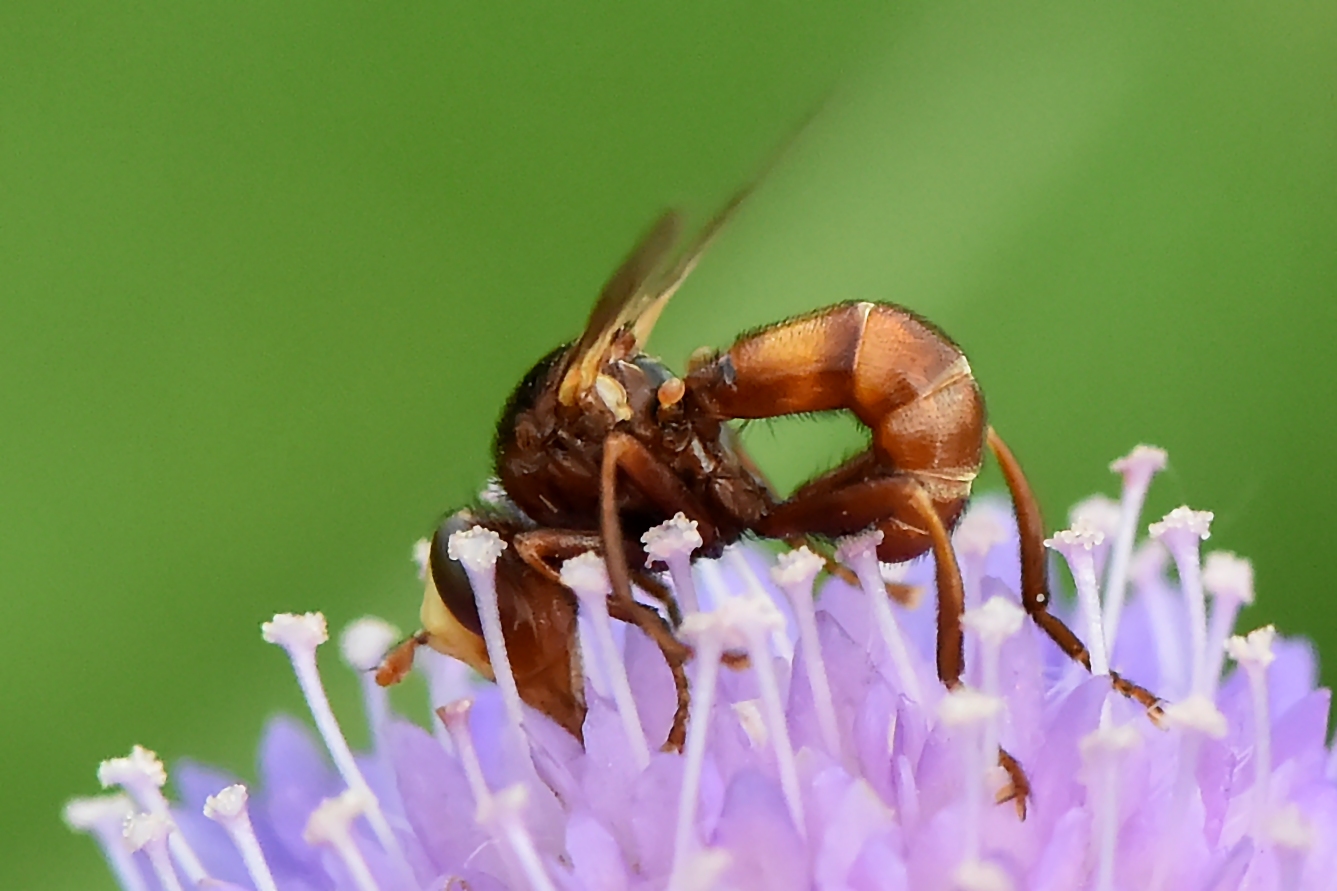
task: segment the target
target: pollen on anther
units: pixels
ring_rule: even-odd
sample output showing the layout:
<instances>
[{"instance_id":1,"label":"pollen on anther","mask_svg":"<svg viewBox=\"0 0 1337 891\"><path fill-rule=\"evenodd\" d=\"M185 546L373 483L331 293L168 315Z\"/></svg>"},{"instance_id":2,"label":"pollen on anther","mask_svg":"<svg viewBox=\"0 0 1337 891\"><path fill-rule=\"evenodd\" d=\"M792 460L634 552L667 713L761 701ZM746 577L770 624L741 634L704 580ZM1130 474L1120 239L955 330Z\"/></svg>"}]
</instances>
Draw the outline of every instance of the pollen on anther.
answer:
<instances>
[{"instance_id":1,"label":"pollen on anther","mask_svg":"<svg viewBox=\"0 0 1337 891\"><path fill-rule=\"evenodd\" d=\"M152 843L165 841L173 827L169 816L149 813L139 813L127 816L124 826L124 836L131 849L137 851Z\"/></svg>"},{"instance_id":2,"label":"pollen on anther","mask_svg":"<svg viewBox=\"0 0 1337 891\"><path fill-rule=\"evenodd\" d=\"M771 575L774 582L781 586L805 586L810 584L825 566L825 560L804 545L796 549L779 555L776 565L771 569Z\"/></svg>"},{"instance_id":3,"label":"pollen on anther","mask_svg":"<svg viewBox=\"0 0 1337 891\"><path fill-rule=\"evenodd\" d=\"M448 540L447 552L449 557L476 571L482 571L493 567L502 552L508 546L495 531L481 526L474 526L468 529L452 533Z\"/></svg>"},{"instance_id":4,"label":"pollen on anther","mask_svg":"<svg viewBox=\"0 0 1337 891\"><path fill-rule=\"evenodd\" d=\"M328 640L328 628L324 615L318 611L302 614L281 613L275 615L271 621L262 624L262 637L266 642L286 647L296 647L313 649Z\"/></svg>"},{"instance_id":5,"label":"pollen on anther","mask_svg":"<svg viewBox=\"0 0 1337 891\"><path fill-rule=\"evenodd\" d=\"M1214 517L1212 511L1196 511L1186 506L1181 506L1171 511L1161 520L1150 524L1149 533L1153 539L1163 540L1168 536L1177 536L1183 532L1204 540L1210 537L1210 525Z\"/></svg>"},{"instance_id":6,"label":"pollen on anther","mask_svg":"<svg viewBox=\"0 0 1337 891\"><path fill-rule=\"evenodd\" d=\"M1053 537L1044 541L1045 546L1062 553L1066 556L1079 550L1091 551L1104 542L1105 534L1097 529L1079 525L1073 528L1056 532Z\"/></svg>"},{"instance_id":7,"label":"pollen on anther","mask_svg":"<svg viewBox=\"0 0 1337 891\"><path fill-rule=\"evenodd\" d=\"M1276 659L1272 647L1276 635L1275 626L1267 625L1250 632L1245 636L1234 636L1227 640L1225 645L1227 653L1241 665L1251 665L1259 667L1265 667Z\"/></svg>"},{"instance_id":8,"label":"pollen on anther","mask_svg":"<svg viewBox=\"0 0 1337 891\"><path fill-rule=\"evenodd\" d=\"M1269 838L1278 846L1296 851L1309 851L1314 845L1314 831L1312 823L1306 818L1297 805L1291 803L1275 812L1268 822L1267 829Z\"/></svg>"},{"instance_id":9,"label":"pollen on anther","mask_svg":"<svg viewBox=\"0 0 1337 891\"><path fill-rule=\"evenodd\" d=\"M674 556L689 555L703 545L703 540L698 531L698 521L688 519L683 512L678 512L670 519L646 531L641 537L647 556L647 563L655 561L666 561Z\"/></svg>"},{"instance_id":10,"label":"pollen on anther","mask_svg":"<svg viewBox=\"0 0 1337 891\"><path fill-rule=\"evenodd\" d=\"M599 555L590 550L563 562L559 573L561 582L581 597L592 596L604 597L611 590L611 586L605 563Z\"/></svg>"},{"instance_id":11,"label":"pollen on anther","mask_svg":"<svg viewBox=\"0 0 1337 891\"><path fill-rule=\"evenodd\" d=\"M155 786L161 788L165 783L167 777L165 767L156 753L136 744L128 757L112 758L101 762L98 771L98 779L103 788L120 785L131 786L144 779L148 780Z\"/></svg>"},{"instance_id":12,"label":"pollen on anther","mask_svg":"<svg viewBox=\"0 0 1337 891\"><path fill-rule=\"evenodd\" d=\"M993 510L981 509L968 511L959 523L953 533L953 544L958 554L963 555L987 556L995 546L1003 545L1010 538L1010 532Z\"/></svg>"},{"instance_id":13,"label":"pollen on anther","mask_svg":"<svg viewBox=\"0 0 1337 891\"><path fill-rule=\"evenodd\" d=\"M207 797L203 810L204 815L211 820L220 821L232 819L244 812L248 801L248 794L245 786L241 784L234 784L224 788L217 793Z\"/></svg>"}]
</instances>

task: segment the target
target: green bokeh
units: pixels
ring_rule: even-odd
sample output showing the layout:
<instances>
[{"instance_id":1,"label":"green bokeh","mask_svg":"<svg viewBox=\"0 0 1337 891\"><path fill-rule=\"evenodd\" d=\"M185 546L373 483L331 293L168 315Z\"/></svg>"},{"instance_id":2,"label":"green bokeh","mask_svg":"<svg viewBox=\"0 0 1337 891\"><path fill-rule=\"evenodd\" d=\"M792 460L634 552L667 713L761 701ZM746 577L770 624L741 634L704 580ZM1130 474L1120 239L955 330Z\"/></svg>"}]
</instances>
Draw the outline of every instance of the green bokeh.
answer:
<instances>
[{"instance_id":1,"label":"green bokeh","mask_svg":"<svg viewBox=\"0 0 1337 891\"><path fill-rule=\"evenodd\" d=\"M916 4L584 4L561 11L516 5L250 3L19 3L0 5L0 562L4 823L0 830L0 887L111 888L93 846L58 823L63 798L93 790L96 761L141 741L172 759L189 754L250 774L253 743L267 713L300 707L281 654L259 642L258 623L277 610L324 609L335 627L366 611L413 626L418 596L408 546L485 477L491 421L510 386L537 356L577 331L602 278L661 206L680 202L699 220L750 174L810 109L825 109L667 312L653 346L673 363L744 328L842 298L894 298L936 319L969 350L996 423L1013 442L1056 525L1072 500L1116 485L1105 464L1140 440L1168 447L1175 471L1154 488L1153 514L1182 502L1218 511L1212 542L1254 557L1262 602L1242 619L1309 634L1337 652L1324 519L1333 507L1337 225L1337 7L1322 3ZM790 423L750 436L762 462L787 484L820 467L850 442L850 429ZM325 656L338 707L357 725L353 682Z\"/></svg>"}]
</instances>

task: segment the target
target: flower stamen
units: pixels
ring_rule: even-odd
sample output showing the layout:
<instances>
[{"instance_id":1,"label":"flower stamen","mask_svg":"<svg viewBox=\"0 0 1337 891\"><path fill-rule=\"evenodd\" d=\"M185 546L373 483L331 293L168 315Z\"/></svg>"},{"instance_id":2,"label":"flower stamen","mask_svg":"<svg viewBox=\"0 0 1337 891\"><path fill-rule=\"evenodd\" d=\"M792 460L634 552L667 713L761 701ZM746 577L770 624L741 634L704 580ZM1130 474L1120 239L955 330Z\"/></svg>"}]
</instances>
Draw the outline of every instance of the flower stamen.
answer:
<instances>
[{"instance_id":1,"label":"flower stamen","mask_svg":"<svg viewBox=\"0 0 1337 891\"><path fill-rule=\"evenodd\" d=\"M1160 521L1150 524L1149 531L1152 538L1161 542L1171 554L1178 570L1182 592L1188 607L1192 653L1190 688L1193 694L1208 696L1206 640L1206 613L1200 562L1200 542L1210 536L1209 527L1214 515L1208 511L1194 511L1184 505L1173 510Z\"/></svg>"},{"instance_id":2,"label":"flower stamen","mask_svg":"<svg viewBox=\"0 0 1337 891\"><path fill-rule=\"evenodd\" d=\"M1268 667L1275 659L1272 646L1275 635L1274 627L1269 625L1257 629L1244 636L1234 636L1226 642L1225 647L1229 654L1245 671L1250 688L1254 737L1253 759L1254 763L1254 780L1251 827L1255 838L1262 838L1270 811L1271 743L1271 725L1267 679Z\"/></svg>"},{"instance_id":3,"label":"flower stamen","mask_svg":"<svg viewBox=\"0 0 1337 891\"><path fill-rule=\"evenodd\" d=\"M884 535L879 529L846 538L839 541L837 557L854 571L867 598L904 694L914 702L924 703L924 693L903 635L891 608L876 551Z\"/></svg>"},{"instance_id":4,"label":"flower stamen","mask_svg":"<svg viewBox=\"0 0 1337 891\"><path fill-rule=\"evenodd\" d=\"M1103 626L1102 615L1093 551L1104 542L1105 535L1099 531L1081 527L1058 532L1043 543L1048 547L1061 553L1068 563L1074 580L1078 598L1084 616L1089 624L1087 641L1092 675L1108 675L1110 670L1107 640Z\"/></svg>"},{"instance_id":5,"label":"flower stamen","mask_svg":"<svg viewBox=\"0 0 1337 891\"><path fill-rule=\"evenodd\" d=\"M1104 624L1111 651L1116 640L1126 596L1129 566L1141 513L1149 487L1156 473L1166 466L1167 454L1163 449L1146 445L1138 445L1127 455L1111 463L1110 470L1122 475L1123 482L1118 530L1113 543L1106 583Z\"/></svg>"},{"instance_id":6,"label":"flower stamen","mask_svg":"<svg viewBox=\"0 0 1337 891\"><path fill-rule=\"evenodd\" d=\"M164 891L184 891L168 850L168 838L174 834L172 821L165 814L141 813L126 817L124 832L125 838L132 851L144 851Z\"/></svg>"},{"instance_id":7,"label":"flower stamen","mask_svg":"<svg viewBox=\"0 0 1337 891\"><path fill-rule=\"evenodd\" d=\"M247 809L248 794L245 785L234 784L207 798L203 811L205 816L221 825L230 837L241 856L244 864L254 883L257 891L277 891L277 887L262 850L255 835Z\"/></svg>"},{"instance_id":8,"label":"flower stamen","mask_svg":"<svg viewBox=\"0 0 1337 891\"><path fill-rule=\"evenodd\" d=\"M136 744L128 757L108 759L99 765L98 779L104 789L113 786L119 786L127 791L141 809L150 814L170 821L169 805L161 790L167 776L164 765L154 752ZM170 833L167 841L172 855L180 865L190 883L197 884L207 877L207 873L189 842L180 833Z\"/></svg>"},{"instance_id":9,"label":"flower stamen","mask_svg":"<svg viewBox=\"0 0 1337 891\"><path fill-rule=\"evenodd\" d=\"M328 639L328 628L323 614L315 612L303 614L278 614L262 625L262 636L265 641L282 647L288 655L301 690L323 741L348 789L364 799L362 809L375 835L385 851L400 861L404 860L402 849L354 758L331 707L318 671L316 649Z\"/></svg>"},{"instance_id":10,"label":"flower stamen","mask_svg":"<svg viewBox=\"0 0 1337 891\"><path fill-rule=\"evenodd\" d=\"M1229 552L1215 551L1207 555L1202 572L1203 586L1213 599L1207 638L1207 667L1204 673L1209 695L1215 695L1226 653L1226 643L1233 630L1240 607L1253 603L1254 597L1252 564L1247 560Z\"/></svg>"},{"instance_id":11,"label":"flower stamen","mask_svg":"<svg viewBox=\"0 0 1337 891\"><path fill-rule=\"evenodd\" d=\"M688 519L683 512L677 512L674 517L646 531L641 537L647 556L647 566L653 562L660 561L667 565L675 594L684 612L689 614L700 610L692 569L691 556L704 542L697 529L697 521Z\"/></svg>"},{"instance_id":12,"label":"flower stamen","mask_svg":"<svg viewBox=\"0 0 1337 891\"><path fill-rule=\"evenodd\" d=\"M351 788L337 796L324 799L311 815L304 830L303 839L310 845L327 845L333 849L344 865L358 891L381 891L353 837L351 827L357 817L366 813L369 801L366 795Z\"/></svg>"},{"instance_id":13,"label":"flower stamen","mask_svg":"<svg viewBox=\"0 0 1337 891\"><path fill-rule=\"evenodd\" d=\"M97 840L123 891L146 891L147 887L132 857L132 853L124 837L124 823L134 812L134 804L127 795L117 793L105 795L71 799L65 806L62 815L65 823L73 830L91 834Z\"/></svg>"},{"instance_id":14,"label":"flower stamen","mask_svg":"<svg viewBox=\"0 0 1337 891\"><path fill-rule=\"evenodd\" d=\"M780 555L777 564L771 571L772 578L786 595L794 612L808 682L823 743L831 757L842 758L842 749L826 667L819 640L815 614L814 580L824 567L825 561L805 546Z\"/></svg>"},{"instance_id":15,"label":"flower stamen","mask_svg":"<svg viewBox=\"0 0 1337 891\"><path fill-rule=\"evenodd\" d=\"M622 658L614 639L607 603L612 588L603 559L591 551L563 562L560 572L561 582L575 593L582 611L591 620L587 626L594 638L592 650L605 678L609 683L624 731L638 770L644 770L650 762L650 750Z\"/></svg>"}]
</instances>

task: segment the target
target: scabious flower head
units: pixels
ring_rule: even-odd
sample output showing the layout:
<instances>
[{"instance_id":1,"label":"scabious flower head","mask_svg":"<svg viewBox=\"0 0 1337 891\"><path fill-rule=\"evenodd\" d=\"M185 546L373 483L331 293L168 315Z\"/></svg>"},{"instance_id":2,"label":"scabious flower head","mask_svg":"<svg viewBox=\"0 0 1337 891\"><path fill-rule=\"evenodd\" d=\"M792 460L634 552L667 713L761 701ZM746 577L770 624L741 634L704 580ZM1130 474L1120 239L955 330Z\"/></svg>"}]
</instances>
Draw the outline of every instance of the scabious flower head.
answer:
<instances>
[{"instance_id":1,"label":"scabious flower head","mask_svg":"<svg viewBox=\"0 0 1337 891\"><path fill-rule=\"evenodd\" d=\"M719 561L689 561L701 538L681 516L647 537L648 552L664 564L687 609L679 634L691 647L691 715L683 753L660 751L677 704L673 678L658 648L639 629L607 621L603 566L592 555L571 560L562 573L581 599L586 714L583 745L543 714L505 701L498 688L427 648L418 650L435 709L429 729L396 714L369 674L396 634L376 619L357 622L341 638L344 661L361 674L373 749L351 753L321 686L315 656L328 635L319 614L274 617L263 635L288 653L321 740L292 718L275 718L261 740L258 783L249 790L231 775L186 762L171 772L177 800L165 798L163 764L146 748L104 763L98 778L124 792L70 803L66 822L95 836L126 891L251 888L257 891L419 891L517 889L548 891L964 889L970 891L1165 889L1331 889L1337 870L1337 756L1325 743L1330 693L1316 687L1316 659L1308 644L1265 629L1234 636L1235 612L1254 597L1252 569L1235 555L1200 555L1211 514L1177 508L1139 544L1137 513L1165 453L1141 446L1112 468L1125 477L1122 501L1089 502L1049 544L1069 560L1080 597L1056 611L1088 643L1094 675L1071 661L1022 613L1016 526L1003 503L980 499L956 531L964 569L968 663L962 685L948 692L936 678L933 598L911 606L890 601L886 581L932 592L935 576L930 558L893 571L876 563L877 534L852 537L837 550L860 584L829 578L814 589L825 560L803 547L776 560L757 547L734 546ZM1162 696L1161 726L1111 688L1111 672ZM452 546L476 580L486 584L486 560Z\"/></svg>"}]
</instances>

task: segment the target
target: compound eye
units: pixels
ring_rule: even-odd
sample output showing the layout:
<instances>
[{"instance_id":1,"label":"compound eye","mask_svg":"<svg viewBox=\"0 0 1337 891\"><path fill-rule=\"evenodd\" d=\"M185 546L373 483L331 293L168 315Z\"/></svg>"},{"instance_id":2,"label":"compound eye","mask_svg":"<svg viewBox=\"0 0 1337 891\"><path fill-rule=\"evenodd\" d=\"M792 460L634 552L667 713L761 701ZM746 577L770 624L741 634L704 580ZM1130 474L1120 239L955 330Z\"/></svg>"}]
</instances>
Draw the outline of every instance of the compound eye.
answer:
<instances>
[{"instance_id":1,"label":"compound eye","mask_svg":"<svg viewBox=\"0 0 1337 891\"><path fill-rule=\"evenodd\" d=\"M431 579L445 607L463 627L481 636L482 632L481 622L472 588L467 575L458 561L451 559L447 550L449 535L475 525L472 518L461 512L445 520L433 536L430 554Z\"/></svg>"}]
</instances>

